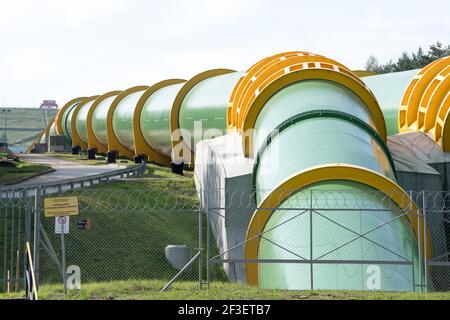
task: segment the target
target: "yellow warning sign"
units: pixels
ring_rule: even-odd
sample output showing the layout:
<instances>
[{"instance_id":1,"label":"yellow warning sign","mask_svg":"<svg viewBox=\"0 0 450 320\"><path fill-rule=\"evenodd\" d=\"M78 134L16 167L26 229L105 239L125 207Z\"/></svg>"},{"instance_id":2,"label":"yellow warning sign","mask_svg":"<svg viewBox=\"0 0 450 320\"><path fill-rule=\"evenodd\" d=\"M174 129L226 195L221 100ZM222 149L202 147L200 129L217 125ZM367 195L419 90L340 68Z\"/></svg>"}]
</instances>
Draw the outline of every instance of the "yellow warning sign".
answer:
<instances>
[{"instance_id":1,"label":"yellow warning sign","mask_svg":"<svg viewBox=\"0 0 450 320\"><path fill-rule=\"evenodd\" d=\"M79 214L78 197L62 197L60 198L45 198L44 203L45 217L73 216Z\"/></svg>"}]
</instances>

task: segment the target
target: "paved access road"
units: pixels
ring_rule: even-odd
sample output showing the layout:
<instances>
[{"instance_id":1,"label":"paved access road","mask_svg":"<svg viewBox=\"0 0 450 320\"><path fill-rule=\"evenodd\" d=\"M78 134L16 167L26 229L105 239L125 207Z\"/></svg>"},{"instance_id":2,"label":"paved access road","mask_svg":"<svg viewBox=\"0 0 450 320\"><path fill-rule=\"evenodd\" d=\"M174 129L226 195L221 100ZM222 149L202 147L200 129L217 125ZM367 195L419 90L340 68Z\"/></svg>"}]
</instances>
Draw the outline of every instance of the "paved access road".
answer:
<instances>
[{"instance_id":1,"label":"paved access road","mask_svg":"<svg viewBox=\"0 0 450 320\"><path fill-rule=\"evenodd\" d=\"M19 157L25 161L32 163L50 165L55 171L29 179L17 185L12 186L22 186L52 182L68 179L85 177L110 172L122 168L123 166L117 164L103 165L84 165L76 162L60 159L39 154L23 154Z\"/></svg>"}]
</instances>

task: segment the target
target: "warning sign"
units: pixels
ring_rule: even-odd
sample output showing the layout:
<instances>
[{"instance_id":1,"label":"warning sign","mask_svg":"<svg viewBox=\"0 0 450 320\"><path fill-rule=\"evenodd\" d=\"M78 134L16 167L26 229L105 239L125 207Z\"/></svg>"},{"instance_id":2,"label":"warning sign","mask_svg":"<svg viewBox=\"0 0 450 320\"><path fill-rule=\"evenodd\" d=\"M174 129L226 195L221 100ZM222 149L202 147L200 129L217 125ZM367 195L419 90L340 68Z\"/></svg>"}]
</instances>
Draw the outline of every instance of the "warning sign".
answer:
<instances>
[{"instance_id":1,"label":"warning sign","mask_svg":"<svg viewBox=\"0 0 450 320\"><path fill-rule=\"evenodd\" d=\"M69 232L70 217L68 216L58 216L60 217L55 217L55 234L68 234Z\"/></svg>"},{"instance_id":2,"label":"warning sign","mask_svg":"<svg viewBox=\"0 0 450 320\"><path fill-rule=\"evenodd\" d=\"M50 217L71 216L78 215L79 213L78 201L78 197L66 197L62 198L45 198L44 203L45 217Z\"/></svg>"}]
</instances>

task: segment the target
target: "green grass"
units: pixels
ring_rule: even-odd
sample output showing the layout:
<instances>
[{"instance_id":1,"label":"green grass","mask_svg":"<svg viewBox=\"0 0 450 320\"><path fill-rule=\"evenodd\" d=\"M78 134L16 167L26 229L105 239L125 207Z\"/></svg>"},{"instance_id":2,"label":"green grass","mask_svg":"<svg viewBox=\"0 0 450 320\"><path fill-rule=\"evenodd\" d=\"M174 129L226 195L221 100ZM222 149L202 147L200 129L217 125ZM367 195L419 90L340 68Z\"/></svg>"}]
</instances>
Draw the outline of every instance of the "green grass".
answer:
<instances>
[{"instance_id":1,"label":"green grass","mask_svg":"<svg viewBox=\"0 0 450 320\"><path fill-rule=\"evenodd\" d=\"M114 280L143 279L158 279L167 281L178 272L166 260L164 254L165 247L170 244L183 244L195 251L198 246L198 200L191 172L183 177L172 174L169 169L148 164L148 171L143 177L129 181L112 182L89 189L73 191L65 195L78 195L80 206L80 216L71 220L71 233L66 237L67 265L76 264L82 269L84 281L95 282L102 282ZM42 282L47 283L61 282L60 274L54 263L47 256L41 255ZM60 239L54 232L54 219L47 218L42 222L45 228L56 252L60 253ZM77 229L75 223L76 219L91 219L93 227L89 231ZM195 278L195 269L184 274L182 279L191 280ZM216 270L219 279L225 279L222 271Z\"/></svg>"},{"instance_id":2,"label":"green grass","mask_svg":"<svg viewBox=\"0 0 450 320\"><path fill-rule=\"evenodd\" d=\"M41 256L41 278L40 299L47 300L69 299L100 300L186 299L212 300L216 299L233 300L245 299L274 300L282 299L297 300L437 300L450 300L450 293L436 293L428 294L338 291L323 291L311 292L264 290L226 282L225 274L219 265L211 266L212 283L209 290L198 290L196 267L184 274L167 293L158 292L177 272L164 258L164 247L169 244L186 244L194 250L198 247L198 216L195 209L199 206L192 173L188 172L182 177L171 173L170 169L149 164L146 173L143 177L129 181L121 181L67 193L67 195L78 195L80 202L80 219L92 219L92 230L78 230L75 224L76 218L71 218L70 235L66 236L67 265L75 264L81 267L82 292L71 292L65 297L62 291L61 276L58 269L44 252ZM54 219L46 218L42 223L58 256L60 252L60 237L54 234ZM0 294L0 298L21 297L21 293L15 294ZM213 248L212 254L217 253L217 248Z\"/></svg>"},{"instance_id":3,"label":"green grass","mask_svg":"<svg viewBox=\"0 0 450 320\"><path fill-rule=\"evenodd\" d=\"M17 183L25 180L35 176L41 174L51 171L51 167L46 165L34 164L24 162L20 162L16 163L14 161L15 167L0 167L0 185L7 185ZM5 155L0 155L0 157L5 158Z\"/></svg>"},{"instance_id":4,"label":"green grass","mask_svg":"<svg viewBox=\"0 0 450 320\"><path fill-rule=\"evenodd\" d=\"M151 280L130 280L128 281L116 281L100 283L89 283L82 285L81 291L71 291L64 297L62 285L43 285L39 292L39 299L44 300L146 300L251 300L450 300L450 293L438 293L420 294L416 293L378 292L332 291L296 291L264 290L231 283L215 282L211 283L210 289L199 290L197 282L175 282L168 292L160 293L160 289L165 285L165 281ZM0 298L14 298L23 296L22 292L12 294L0 294Z\"/></svg>"},{"instance_id":5,"label":"green grass","mask_svg":"<svg viewBox=\"0 0 450 320\"><path fill-rule=\"evenodd\" d=\"M74 155L70 153L59 153L47 152L49 153L45 153L45 155L51 157L63 160L71 161L86 165L103 165L107 164L107 160L88 160L87 157L87 153L83 152L78 155ZM118 159L116 164L123 165L132 165L135 163L131 160L125 159Z\"/></svg>"}]
</instances>

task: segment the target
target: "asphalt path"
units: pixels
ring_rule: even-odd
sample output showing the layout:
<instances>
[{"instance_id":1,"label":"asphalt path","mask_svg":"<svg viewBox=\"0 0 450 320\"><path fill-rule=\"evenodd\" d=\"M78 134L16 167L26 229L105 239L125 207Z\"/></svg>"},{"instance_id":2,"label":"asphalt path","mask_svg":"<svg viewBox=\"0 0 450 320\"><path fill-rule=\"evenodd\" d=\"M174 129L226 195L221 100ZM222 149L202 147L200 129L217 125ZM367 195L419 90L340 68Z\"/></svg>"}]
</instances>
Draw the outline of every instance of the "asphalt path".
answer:
<instances>
[{"instance_id":1,"label":"asphalt path","mask_svg":"<svg viewBox=\"0 0 450 320\"><path fill-rule=\"evenodd\" d=\"M16 185L12 185L12 187L20 186L20 187L24 186L44 183L55 182L62 180L87 177L93 175L105 173L123 168L123 166L117 164L101 165L84 165L77 162L70 161L38 154L24 154L20 155L21 160L31 163L50 165L54 170L54 171L28 179Z\"/></svg>"}]
</instances>

